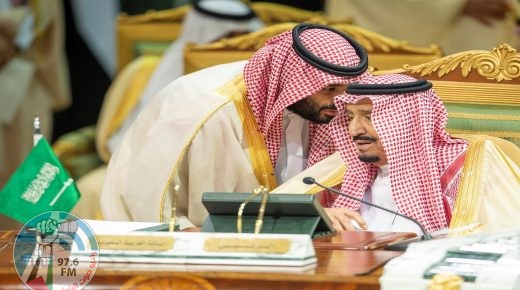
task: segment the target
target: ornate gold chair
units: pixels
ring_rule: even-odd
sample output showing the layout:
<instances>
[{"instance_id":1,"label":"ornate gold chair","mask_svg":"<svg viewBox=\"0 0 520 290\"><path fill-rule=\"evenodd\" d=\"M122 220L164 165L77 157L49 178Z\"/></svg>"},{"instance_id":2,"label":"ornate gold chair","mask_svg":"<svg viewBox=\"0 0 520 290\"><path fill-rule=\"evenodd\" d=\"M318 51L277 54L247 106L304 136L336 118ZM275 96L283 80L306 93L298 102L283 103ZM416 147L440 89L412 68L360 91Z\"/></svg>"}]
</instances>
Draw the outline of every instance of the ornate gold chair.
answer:
<instances>
[{"instance_id":1,"label":"ornate gold chair","mask_svg":"<svg viewBox=\"0 0 520 290\"><path fill-rule=\"evenodd\" d=\"M291 30L297 23L292 22L275 24L258 31L235 37L225 39L209 44L200 45L188 44L185 48L184 54L185 62L185 72L188 73L221 63L230 62L249 59L268 39L282 32ZM365 47L369 55L369 65L381 70L399 67L405 64L417 64L426 62L440 58L442 55L442 51L438 46L422 47L411 46L405 42L389 38L368 30L349 24L329 23L329 25L350 35ZM317 18L309 20L316 23L327 24L327 21Z\"/></svg>"},{"instance_id":2,"label":"ornate gold chair","mask_svg":"<svg viewBox=\"0 0 520 290\"><path fill-rule=\"evenodd\" d=\"M181 30L183 20L186 13L191 9L191 5L185 5L180 7L161 11L150 11L144 14L129 16L124 13L120 14L117 20L116 26L117 44L117 63L119 71L133 59L140 55L146 54L161 55L171 42L177 38Z\"/></svg>"},{"instance_id":3,"label":"ornate gold chair","mask_svg":"<svg viewBox=\"0 0 520 290\"><path fill-rule=\"evenodd\" d=\"M482 230L495 230L517 226L520 221L520 189L520 125L520 53L507 44L502 44L489 51L481 50L466 51L450 55L437 60L414 66L406 65L400 69L373 72L374 74L393 73L402 73L421 79L431 80L436 91L448 110L448 130L453 136L471 140L467 156L472 152L480 152L465 160L464 167L468 167L462 178L450 225L450 236L461 236ZM490 149L494 154L492 159L489 154L482 154Z\"/></svg>"},{"instance_id":4,"label":"ornate gold chair","mask_svg":"<svg viewBox=\"0 0 520 290\"><path fill-rule=\"evenodd\" d=\"M380 71L375 71L374 74L393 73L402 73L421 79L429 79L433 84L435 90L446 106L449 114L448 129L450 133L461 134L483 134L503 138L512 142L520 147L520 53L507 44L502 44L489 51L481 50L466 51L454 54L429 62L417 65L406 65L399 69Z\"/></svg>"}]
</instances>

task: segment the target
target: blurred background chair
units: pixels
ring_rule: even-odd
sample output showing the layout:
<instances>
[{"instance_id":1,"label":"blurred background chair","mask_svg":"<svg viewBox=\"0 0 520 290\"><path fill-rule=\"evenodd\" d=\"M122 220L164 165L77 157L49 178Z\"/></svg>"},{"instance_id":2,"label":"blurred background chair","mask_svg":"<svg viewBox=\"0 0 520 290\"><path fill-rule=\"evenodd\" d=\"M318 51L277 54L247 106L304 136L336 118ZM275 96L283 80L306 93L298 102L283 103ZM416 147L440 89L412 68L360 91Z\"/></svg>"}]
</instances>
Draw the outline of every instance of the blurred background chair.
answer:
<instances>
[{"instance_id":1,"label":"blurred background chair","mask_svg":"<svg viewBox=\"0 0 520 290\"><path fill-rule=\"evenodd\" d=\"M443 54L441 48L433 44L426 47L414 46L410 45L404 41L390 38L357 26L344 23L329 23L325 22L321 19L314 19L317 23L326 24L350 35L357 41L367 50L369 57L369 65L381 70L400 67L405 64L419 64L440 58ZM221 63L230 62L249 59L268 39L282 32L291 30L297 23L291 22L275 24L267 27L261 30L232 38L223 39L209 44L187 44L184 51L184 56L185 72L189 73Z\"/></svg>"},{"instance_id":2,"label":"blurred background chair","mask_svg":"<svg viewBox=\"0 0 520 290\"><path fill-rule=\"evenodd\" d=\"M161 55L178 36L182 29L182 23L187 12L191 9L191 5L185 5L181 7L159 11L150 11L146 13L138 15L130 15L122 14L118 17L116 26L117 40L117 54L118 58L117 63L118 70L120 70L133 59L141 55ZM322 21L327 22L326 18L323 13L305 10L281 4L266 2L255 2L250 4L257 17L267 26L279 23L288 22ZM349 20L341 20L344 22Z\"/></svg>"},{"instance_id":3,"label":"blurred background chair","mask_svg":"<svg viewBox=\"0 0 520 290\"><path fill-rule=\"evenodd\" d=\"M146 13L138 15L128 15L123 13L119 15L116 24L117 54L117 65L118 71L121 71L126 65L139 56L144 55L161 55L166 49L180 34L182 27L182 23L187 12L191 9L191 5L186 5L176 8L159 11L150 11Z\"/></svg>"}]
</instances>

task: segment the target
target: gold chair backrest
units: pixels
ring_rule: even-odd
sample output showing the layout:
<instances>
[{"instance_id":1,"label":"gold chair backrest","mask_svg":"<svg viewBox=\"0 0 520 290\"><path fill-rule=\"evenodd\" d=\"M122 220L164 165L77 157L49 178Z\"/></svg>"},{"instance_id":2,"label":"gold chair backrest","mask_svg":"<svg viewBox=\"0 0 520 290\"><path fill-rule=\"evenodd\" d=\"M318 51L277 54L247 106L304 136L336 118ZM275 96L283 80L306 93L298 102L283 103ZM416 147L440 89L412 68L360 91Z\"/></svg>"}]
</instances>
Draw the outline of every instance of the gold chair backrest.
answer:
<instances>
[{"instance_id":1,"label":"gold chair backrest","mask_svg":"<svg viewBox=\"0 0 520 290\"><path fill-rule=\"evenodd\" d=\"M501 156L507 156L512 162L504 162L511 170L511 175L505 175L508 181L503 184L498 184L496 190L487 185L489 180L479 178L481 173L484 177L488 169L498 170L492 165L496 160L488 156L481 160L479 155L472 155L463 166L481 166L465 171L462 183L457 196L450 225L450 237L462 236L484 230L497 230L517 225L520 218L516 210L520 201L515 186L518 182L518 172L514 168L520 164L520 53L508 44L502 44L490 50L471 50L452 54L437 60L414 66L405 66L400 69L373 72L374 74L395 73L407 74L419 79L427 79L433 83L434 89L444 103L448 111L448 131L456 137L464 138L471 141L475 148L481 148L492 145L498 148ZM469 183L474 187L468 190ZM477 229L470 226L476 225Z\"/></svg>"},{"instance_id":2,"label":"gold chair backrest","mask_svg":"<svg viewBox=\"0 0 520 290\"><path fill-rule=\"evenodd\" d=\"M220 40L213 43L200 45L192 44L186 45L184 52L184 65L185 73L190 73L211 66L223 63L249 59L268 39L282 32L291 30L297 23L292 22L286 23L275 24L258 31L230 38ZM389 38L354 25L342 23L334 23L329 25L350 35L362 45L367 51L369 55L369 65L379 69L386 69L399 67L407 63L415 64L422 63L442 57L442 50L437 46L423 47L411 46L405 42ZM325 23L328 21L321 19L317 19L318 23Z\"/></svg>"},{"instance_id":3,"label":"gold chair backrest","mask_svg":"<svg viewBox=\"0 0 520 290\"><path fill-rule=\"evenodd\" d=\"M146 54L156 54L160 55L166 48L168 44L179 36L185 14L191 9L191 5L185 5L177 8L159 11L152 11L142 14L129 16L123 13L119 15L116 25L117 43L117 67L119 71L139 55Z\"/></svg>"},{"instance_id":4,"label":"gold chair backrest","mask_svg":"<svg viewBox=\"0 0 520 290\"><path fill-rule=\"evenodd\" d=\"M417 65L406 65L399 69L372 72L376 74L393 73L400 73L409 75L419 79L427 79L432 82L435 90L448 109L448 132L456 134L478 134L489 135L506 139L520 146L520 53L508 44L502 44L489 51L483 50L473 50L452 54L436 60Z\"/></svg>"},{"instance_id":5,"label":"gold chair backrest","mask_svg":"<svg viewBox=\"0 0 520 290\"><path fill-rule=\"evenodd\" d=\"M116 26L117 40L117 66L119 71L131 61L137 57L144 54L161 55L171 42L179 36L182 27L182 23L187 12L191 9L191 5L186 5L175 8L159 11L150 11L143 14L130 16L123 13L118 17ZM278 23L289 22L304 22L309 21L313 22L332 23L323 16L323 13L304 10L289 6L280 4L264 2L255 2L250 5L260 20L267 26ZM347 19L342 22L348 22Z\"/></svg>"}]
</instances>

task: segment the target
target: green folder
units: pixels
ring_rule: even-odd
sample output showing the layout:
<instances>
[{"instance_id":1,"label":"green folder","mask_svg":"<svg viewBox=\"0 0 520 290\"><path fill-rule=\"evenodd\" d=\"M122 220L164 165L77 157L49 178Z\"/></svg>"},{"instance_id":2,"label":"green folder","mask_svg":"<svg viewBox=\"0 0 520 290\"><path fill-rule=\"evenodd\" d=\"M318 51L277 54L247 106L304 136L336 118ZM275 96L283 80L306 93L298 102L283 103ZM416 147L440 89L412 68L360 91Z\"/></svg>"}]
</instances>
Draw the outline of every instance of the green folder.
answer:
<instances>
[{"instance_id":1,"label":"green folder","mask_svg":"<svg viewBox=\"0 0 520 290\"><path fill-rule=\"evenodd\" d=\"M310 235L314 238L326 235L333 234L335 231L329 218L315 196L310 194L269 194L264 215L261 233L292 234L306 234ZM201 232L224 232L237 233L237 216L239 207L247 198L251 196L251 193L205 192L202 197L202 202L209 214L202 226ZM242 233L253 233L255 224L260 206L262 197L261 195L257 195L245 206L242 219Z\"/></svg>"}]
</instances>

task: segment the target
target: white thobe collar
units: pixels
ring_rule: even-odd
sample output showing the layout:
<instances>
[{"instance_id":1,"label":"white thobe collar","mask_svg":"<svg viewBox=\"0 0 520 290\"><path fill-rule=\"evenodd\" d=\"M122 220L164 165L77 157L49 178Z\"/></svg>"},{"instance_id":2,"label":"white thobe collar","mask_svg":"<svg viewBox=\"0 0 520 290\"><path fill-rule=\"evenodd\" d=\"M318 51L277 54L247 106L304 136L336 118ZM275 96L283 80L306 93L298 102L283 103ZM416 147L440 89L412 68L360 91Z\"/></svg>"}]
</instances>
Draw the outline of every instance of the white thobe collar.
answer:
<instances>
[{"instance_id":1,"label":"white thobe collar","mask_svg":"<svg viewBox=\"0 0 520 290\"><path fill-rule=\"evenodd\" d=\"M295 176L306 168L308 156L308 121L304 119L295 113L285 109L283 113L283 130L281 144L275 168L275 173L278 183L280 184Z\"/></svg>"},{"instance_id":2,"label":"white thobe collar","mask_svg":"<svg viewBox=\"0 0 520 290\"><path fill-rule=\"evenodd\" d=\"M368 227L368 231L381 231L404 232L415 232L422 236L422 232L416 224L409 220L396 215L368 205L362 204L359 210ZM364 200L397 212L399 212L399 210L392 194L390 177L389 172L389 166L387 165L379 167L376 177L371 186L366 191L363 198Z\"/></svg>"}]
</instances>

